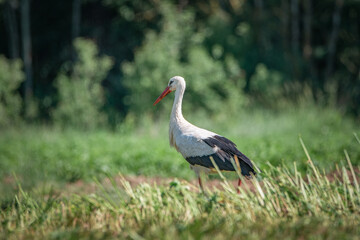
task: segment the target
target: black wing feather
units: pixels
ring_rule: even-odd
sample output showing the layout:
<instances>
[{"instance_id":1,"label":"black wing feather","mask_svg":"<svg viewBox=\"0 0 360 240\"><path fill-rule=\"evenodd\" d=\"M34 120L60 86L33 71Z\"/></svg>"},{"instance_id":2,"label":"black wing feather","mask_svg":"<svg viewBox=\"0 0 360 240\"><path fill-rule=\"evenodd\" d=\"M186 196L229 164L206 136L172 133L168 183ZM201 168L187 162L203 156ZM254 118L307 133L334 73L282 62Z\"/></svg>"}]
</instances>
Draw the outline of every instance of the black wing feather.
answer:
<instances>
[{"instance_id":1,"label":"black wing feather","mask_svg":"<svg viewBox=\"0 0 360 240\"><path fill-rule=\"evenodd\" d=\"M220 159L231 164L231 160L230 159L234 157L235 154L238 157L240 166L242 171L242 174L246 175L250 175L250 171L254 174L256 174L252 163L250 159L238 150L235 143L234 143L230 140L224 137L219 135L215 135L215 136L208 138L202 140L208 145L213 148L216 146L220 149L216 152L216 153Z\"/></svg>"}]
</instances>

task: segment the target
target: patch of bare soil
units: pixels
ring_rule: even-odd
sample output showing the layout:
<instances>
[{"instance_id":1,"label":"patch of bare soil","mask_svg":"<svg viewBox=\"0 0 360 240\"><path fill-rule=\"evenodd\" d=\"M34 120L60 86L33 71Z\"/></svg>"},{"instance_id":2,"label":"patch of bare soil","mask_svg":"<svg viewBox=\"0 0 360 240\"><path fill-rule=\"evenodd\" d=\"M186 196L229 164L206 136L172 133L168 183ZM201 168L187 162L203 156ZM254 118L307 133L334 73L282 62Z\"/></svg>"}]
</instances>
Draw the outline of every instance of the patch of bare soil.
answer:
<instances>
[{"instance_id":1,"label":"patch of bare soil","mask_svg":"<svg viewBox=\"0 0 360 240\"><path fill-rule=\"evenodd\" d=\"M179 182L183 185L189 186L191 191L198 192L200 191L197 178L190 181L174 178L170 178L142 176L124 176L124 177L117 175L112 178L116 186L123 189L122 181L124 180L128 182L133 189L140 185L145 183L151 186L171 186L173 182ZM73 194L89 194L98 192L100 188L99 184L92 182L88 182L81 180L74 182L56 186L56 192L63 196L67 196ZM325 175L331 183L337 180L343 181L349 179L350 183L354 185L354 180L353 175L350 170L347 170L345 176L342 171L333 171ZM216 189L223 190L224 181L217 179L203 179L203 182L205 189L214 190ZM22 178L18 176L16 180L11 174L3 178L1 183L11 188L16 189L18 180L21 184ZM242 188L248 187L251 191L255 191L255 187L250 180L243 179ZM114 184L108 179L102 179L101 185L106 188L111 186ZM360 170L357 166L354 170L357 181L360 184ZM236 189L238 180L228 180L228 183L233 185L234 189ZM304 177L305 182L308 182L308 178ZM261 181L259 185L262 185Z\"/></svg>"},{"instance_id":2,"label":"patch of bare soil","mask_svg":"<svg viewBox=\"0 0 360 240\"><path fill-rule=\"evenodd\" d=\"M170 186L172 182L178 181L185 185L189 186L192 191L198 192L200 191L197 178L190 181L179 179L173 178L153 177L145 176L139 175L141 176L116 176L112 179L119 188L123 188L122 180L124 180L128 182L133 189L140 185L145 183L151 186ZM66 185L67 192L78 193L76 194L83 193L87 194L96 192L99 186L94 183L87 183L81 180L74 183L70 183ZM223 190L224 181L217 179L203 179L204 189L214 190L216 189ZM344 177L343 172L339 171L333 171L325 175L331 183L337 179L343 181ZM251 180L243 179L243 184L242 182L241 188L249 188L250 191L256 191L254 185ZM350 170L347 170L346 174L351 184L354 184L354 179L352 174ZM355 175L359 184L360 182L360 168L354 168ZM113 183L108 179L104 179L102 182L103 186L111 186ZM236 190L237 186L238 180L228 180L228 183L232 185ZM304 181L308 183L308 179L305 176ZM260 182L261 187L263 182Z\"/></svg>"},{"instance_id":3,"label":"patch of bare soil","mask_svg":"<svg viewBox=\"0 0 360 240\"><path fill-rule=\"evenodd\" d=\"M197 178L190 181L179 179L174 178L152 177L145 176L139 175L141 176L115 176L110 182L110 179L105 179L100 183L105 187L110 186L114 184L120 188L124 188L122 183L124 180L129 183L132 188L135 188L140 185L145 183L151 186L166 186L170 187L173 182L179 182L183 185L189 186L191 191L200 191ZM95 183L90 183L80 180L74 183L69 183L65 185L67 194L72 193L83 194L87 194L94 193L99 190L99 185ZM224 182L220 180L216 179L207 180L203 179L204 188L211 190L220 189L218 190L223 190L223 186ZM246 185L251 189L249 190L254 190L255 188L250 180L244 180L242 181L246 181ZM237 188L238 180L228 180L229 184L233 185L234 189ZM242 186L243 188L245 184L243 182Z\"/></svg>"},{"instance_id":4,"label":"patch of bare soil","mask_svg":"<svg viewBox=\"0 0 360 240\"><path fill-rule=\"evenodd\" d=\"M349 179L350 183L353 184L354 184L354 178L352 173L350 170L346 170L346 175L344 175L342 171L335 171L331 172L326 175L329 181L332 182L338 179L341 181L345 180L344 179L344 177ZM354 173L358 183L360 182L360 168L354 168Z\"/></svg>"}]
</instances>

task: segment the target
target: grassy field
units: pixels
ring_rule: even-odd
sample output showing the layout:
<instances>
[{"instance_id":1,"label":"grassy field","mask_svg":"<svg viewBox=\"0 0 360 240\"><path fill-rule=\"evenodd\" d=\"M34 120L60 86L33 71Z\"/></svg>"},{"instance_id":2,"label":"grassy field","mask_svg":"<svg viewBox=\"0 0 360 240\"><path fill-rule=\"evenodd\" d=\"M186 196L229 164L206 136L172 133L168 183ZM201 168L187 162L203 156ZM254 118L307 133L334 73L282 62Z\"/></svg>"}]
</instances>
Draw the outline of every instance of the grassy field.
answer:
<instances>
[{"instance_id":1,"label":"grassy field","mask_svg":"<svg viewBox=\"0 0 360 240\"><path fill-rule=\"evenodd\" d=\"M330 182L315 166L304 181L300 172L289 173L286 169L271 169L263 173L261 184L256 180L252 181L256 188L253 192L244 187L239 195L224 181L224 191L213 191L206 196L193 191L190 186L178 181L171 182L169 186L162 187L143 184L134 189L124 180L121 185L99 185L97 193L89 195L74 194L69 197L61 197L58 192L48 188L39 189L30 193L20 190L11 203L2 206L0 232L3 239L112 239L116 238L125 239L276 239L358 239L360 235L360 190L357 182L351 182L353 172L347 173L344 168L342 177Z\"/></svg>"},{"instance_id":2,"label":"grassy field","mask_svg":"<svg viewBox=\"0 0 360 240\"><path fill-rule=\"evenodd\" d=\"M90 239L120 238L137 239L149 238L164 239L198 239L209 237L220 239L273 239L277 238L294 239L308 238L319 239L360 239L360 194L358 182L360 161L360 142L355 138L360 136L360 127L354 122L330 110L308 109L298 109L279 113L254 111L231 119L218 118L204 121L201 117L189 119L193 123L212 130L229 138L264 171L255 180L248 183L252 190L243 187L241 195L237 195L232 187L222 180L224 190L209 191L207 196L198 193L198 189L187 181L195 178L185 160L173 149L169 148L167 136L167 124L165 120L154 123L144 120L137 128L128 122L115 131L101 130L87 132L68 129L63 130L52 127L42 127L36 126L2 130L0 136L0 177L2 181L0 188L0 238L7 239ZM145 181L136 186L131 186L124 180L119 181L119 175L158 177L170 180L158 185L151 185ZM299 140L299 135L306 146L311 162ZM237 174L226 174L226 178L234 179Z\"/></svg>"}]
</instances>

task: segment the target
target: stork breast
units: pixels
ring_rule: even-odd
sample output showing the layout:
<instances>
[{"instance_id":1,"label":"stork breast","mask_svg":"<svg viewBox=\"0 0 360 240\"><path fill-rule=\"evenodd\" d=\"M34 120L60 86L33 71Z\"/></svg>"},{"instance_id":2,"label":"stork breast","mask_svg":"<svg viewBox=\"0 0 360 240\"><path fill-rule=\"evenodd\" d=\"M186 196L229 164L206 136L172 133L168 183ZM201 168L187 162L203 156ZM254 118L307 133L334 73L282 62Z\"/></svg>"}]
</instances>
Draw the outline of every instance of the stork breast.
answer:
<instances>
[{"instance_id":1,"label":"stork breast","mask_svg":"<svg viewBox=\"0 0 360 240\"><path fill-rule=\"evenodd\" d=\"M172 131L170 131L169 134L169 138L170 146L173 146L179 153L180 151L178 147L174 138L174 135Z\"/></svg>"},{"instance_id":2,"label":"stork breast","mask_svg":"<svg viewBox=\"0 0 360 240\"><path fill-rule=\"evenodd\" d=\"M202 139L192 135L182 134L180 134L175 137L175 146L176 144L178 150L183 156L185 158L189 157L202 156L210 155L215 153L216 149L211 147L205 143Z\"/></svg>"}]
</instances>

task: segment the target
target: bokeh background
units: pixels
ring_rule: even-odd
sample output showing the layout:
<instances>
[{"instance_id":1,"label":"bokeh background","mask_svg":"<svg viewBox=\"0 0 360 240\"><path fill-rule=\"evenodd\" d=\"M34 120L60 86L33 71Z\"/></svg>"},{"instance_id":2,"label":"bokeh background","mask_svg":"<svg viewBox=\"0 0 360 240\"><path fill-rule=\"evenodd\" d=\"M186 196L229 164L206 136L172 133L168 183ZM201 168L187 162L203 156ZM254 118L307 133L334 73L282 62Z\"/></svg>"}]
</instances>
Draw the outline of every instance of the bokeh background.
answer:
<instances>
[{"instance_id":1,"label":"bokeh background","mask_svg":"<svg viewBox=\"0 0 360 240\"><path fill-rule=\"evenodd\" d=\"M91 128L102 126L117 127L130 114L135 114L135 119L145 115L153 118L170 108L170 104L160 104L156 112L150 105L165 86L169 78L175 75L183 75L189 84L186 96L189 101L188 110L205 111L210 115L224 113L232 114L245 107L259 107L267 109L280 109L301 104L312 104L323 107L332 107L349 116L360 119L360 2L353 0L325 0L321 1L303 0L252 0L167 1L151 0L90 0L56 1L34 0L0 0L0 126L12 125L16 122L23 121Z\"/></svg>"}]
</instances>

